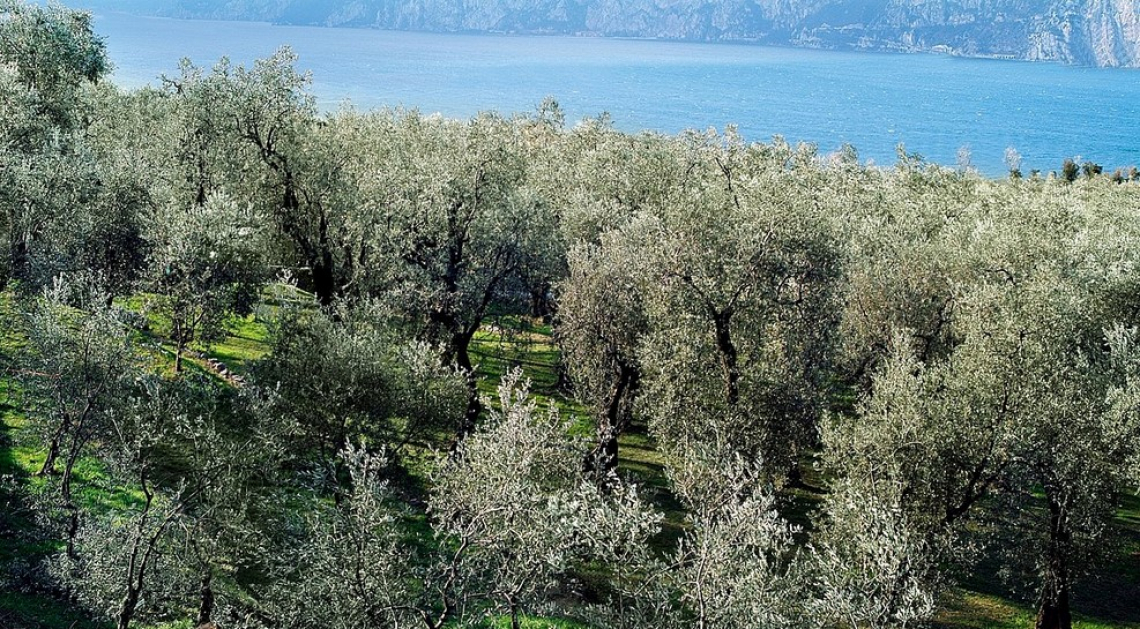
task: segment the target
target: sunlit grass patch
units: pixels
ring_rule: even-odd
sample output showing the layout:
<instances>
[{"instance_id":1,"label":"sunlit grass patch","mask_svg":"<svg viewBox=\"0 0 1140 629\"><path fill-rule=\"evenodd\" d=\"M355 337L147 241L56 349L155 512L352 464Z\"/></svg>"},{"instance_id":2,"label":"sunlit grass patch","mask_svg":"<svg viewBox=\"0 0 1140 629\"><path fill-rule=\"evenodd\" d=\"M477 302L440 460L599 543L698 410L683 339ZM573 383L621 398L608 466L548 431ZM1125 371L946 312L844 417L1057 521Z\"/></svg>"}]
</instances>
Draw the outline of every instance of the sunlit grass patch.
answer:
<instances>
[{"instance_id":1,"label":"sunlit grass patch","mask_svg":"<svg viewBox=\"0 0 1140 629\"><path fill-rule=\"evenodd\" d=\"M470 350L472 362L476 364L479 392L492 400L493 405L497 400L497 388L506 374L515 369L521 369L524 377L531 383L530 393L542 408L554 404L565 419L575 422L572 429L576 435L587 436L593 431L585 421L588 416L587 409L567 395L560 387L558 368L560 357L558 348L553 341L550 326L524 317L500 316L490 319L473 338Z\"/></svg>"},{"instance_id":2,"label":"sunlit grass patch","mask_svg":"<svg viewBox=\"0 0 1140 629\"><path fill-rule=\"evenodd\" d=\"M3 473L31 474L39 471L46 460L46 451L25 445L15 445L10 447L9 454L4 457L5 461Z\"/></svg>"},{"instance_id":3,"label":"sunlit grass patch","mask_svg":"<svg viewBox=\"0 0 1140 629\"><path fill-rule=\"evenodd\" d=\"M273 317L280 308L280 303L305 303L304 297L295 296L296 291L285 288L282 293L267 288L257 312L244 316L231 316L226 320L221 338L210 342L194 341L183 355L184 366L197 365L199 371L215 375L213 371L205 366L204 360L208 358L220 361L231 371L239 373L246 371L248 364L265 356L270 351L269 338L269 327L265 317ZM170 338L170 320L150 307L151 295L137 294L119 301L120 307L144 316L145 325L140 334L140 341L144 344L149 341L156 349L150 352L157 370L170 373L173 369L175 347Z\"/></svg>"},{"instance_id":4,"label":"sunlit grass patch","mask_svg":"<svg viewBox=\"0 0 1140 629\"><path fill-rule=\"evenodd\" d=\"M519 620L520 627L524 629L589 629L589 625L566 619L539 617L541 616L522 615ZM512 625L510 616L500 616L486 621L478 626L484 629L510 629Z\"/></svg>"},{"instance_id":5,"label":"sunlit grass patch","mask_svg":"<svg viewBox=\"0 0 1140 629\"><path fill-rule=\"evenodd\" d=\"M231 317L226 326L226 333L223 339L204 347L198 346L203 349L206 356L221 361L231 371L244 372L250 363L264 357L270 351L268 327L265 322L254 315L243 317Z\"/></svg>"},{"instance_id":6,"label":"sunlit grass patch","mask_svg":"<svg viewBox=\"0 0 1140 629\"><path fill-rule=\"evenodd\" d=\"M944 597L942 609L933 626L937 629L1029 629L1035 625L1036 611L1024 605L990 594L984 594L958 588L951 591ZM1140 626L1139 621L1113 621L1074 614L1073 629L1135 629Z\"/></svg>"},{"instance_id":7,"label":"sunlit grass patch","mask_svg":"<svg viewBox=\"0 0 1140 629\"><path fill-rule=\"evenodd\" d=\"M77 501L85 511L95 514L119 513L142 508L145 502L145 496L141 490L115 482L97 460L89 459L84 462L86 469L75 478L78 483L76 493Z\"/></svg>"},{"instance_id":8,"label":"sunlit grass patch","mask_svg":"<svg viewBox=\"0 0 1140 629\"><path fill-rule=\"evenodd\" d=\"M485 323L473 339L471 349L473 362L479 363L479 375L490 380L499 380L512 369L521 368L527 378L531 380L533 392L555 396L558 386L557 366L559 361L559 349L554 345L549 326L519 317L498 317Z\"/></svg>"},{"instance_id":9,"label":"sunlit grass patch","mask_svg":"<svg viewBox=\"0 0 1140 629\"><path fill-rule=\"evenodd\" d=\"M6 399L0 394L0 430L0 475L7 475L19 478L24 478L38 471L46 458L46 451L33 446L28 439L20 439L20 433L27 426L27 417L14 405L19 403L20 398L9 396ZM15 383L5 380L0 383L0 388L11 390Z\"/></svg>"},{"instance_id":10,"label":"sunlit grass patch","mask_svg":"<svg viewBox=\"0 0 1140 629\"><path fill-rule=\"evenodd\" d=\"M954 589L944 597L942 610L938 615L934 626L943 629L1025 629L1033 626L1034 617L1030 611L1000 597L958 589Z\"/></svg>"}]
</instances>

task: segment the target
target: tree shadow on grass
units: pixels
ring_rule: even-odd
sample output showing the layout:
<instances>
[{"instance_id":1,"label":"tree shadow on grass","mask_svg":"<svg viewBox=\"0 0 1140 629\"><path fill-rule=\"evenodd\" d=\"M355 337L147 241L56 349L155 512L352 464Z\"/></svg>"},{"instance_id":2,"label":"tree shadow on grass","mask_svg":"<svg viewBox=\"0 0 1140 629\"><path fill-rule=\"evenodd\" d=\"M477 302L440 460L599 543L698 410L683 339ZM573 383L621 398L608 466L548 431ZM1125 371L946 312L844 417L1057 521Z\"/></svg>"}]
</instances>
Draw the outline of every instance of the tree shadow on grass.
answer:
<instances>
[{"instance_id":1,"label":"tree shadow on grass","mask_svg":"<svg viewBox=\"0 0 1140 629\"><path fill-rule=\"evenodd\" d=\"M1128 492L1114 522L1117 534L1114 558L1077 582L1073 592L1072 605L1077 628L1140 628L1140 507L1140 497ZM1017 592L1006 584L1000 573L1003 566L998 557L988 556L980 562L970 577L962 582L962 589L951 593L947 600L950 608L936 627L963 629L969 627L1032 627L1035 610L1032 592Z\"/></svg>"},{"instance_id":2,"label":"tree shadow on grass","mask_svg":"<svg viewBox=\"0 0 1140 629\"><path fill-rule=\"evenodd\" d=\"M1115 558L1096 575L1081 581L1074 590L1074 607L1077 612L1093 618L1140 627L1140 497L1133 493L1126 493L1114 522L1120 537Z\"/></svg>"}]
</instances>

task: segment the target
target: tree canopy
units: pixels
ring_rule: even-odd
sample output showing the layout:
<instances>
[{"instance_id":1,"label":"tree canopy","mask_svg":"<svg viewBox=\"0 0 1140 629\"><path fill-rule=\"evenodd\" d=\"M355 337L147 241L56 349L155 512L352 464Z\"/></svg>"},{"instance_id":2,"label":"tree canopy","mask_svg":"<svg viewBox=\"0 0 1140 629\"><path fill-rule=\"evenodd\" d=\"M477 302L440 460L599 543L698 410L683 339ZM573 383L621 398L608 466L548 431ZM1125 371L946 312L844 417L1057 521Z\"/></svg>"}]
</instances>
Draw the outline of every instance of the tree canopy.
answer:
<instances>
[{"instance_id":1,"label":"tree canopy","mask_svg":"<svg viewBox=\"0 0 1140 629\"><path fill-rule=\"evenodd\" d=\"M109 62L87 14L7 0L0 3L0 223L8 246L0 262L0 348L5 386L0 488L13 513L0 514L3 581L123 629L193 622L206 627L460 627L500 621L519 629L534 615L584 627L915 627L930 624L970 575L985 575L1032 607L1037 629L1070 629L1084 583L1128 556L1118 511L1140 480L1140 186L1095 170L993 180L901 155L893 168L864 166L850 147L831 156L783 141L747 142L733 131L625 135L601 118L568 126L555 101L532 114L452 120L405 110L320 112L288 49L244 68L223 59L207 71L186 61L157 87L128 91L103 83Z\"/></svg>"}]
</instances>

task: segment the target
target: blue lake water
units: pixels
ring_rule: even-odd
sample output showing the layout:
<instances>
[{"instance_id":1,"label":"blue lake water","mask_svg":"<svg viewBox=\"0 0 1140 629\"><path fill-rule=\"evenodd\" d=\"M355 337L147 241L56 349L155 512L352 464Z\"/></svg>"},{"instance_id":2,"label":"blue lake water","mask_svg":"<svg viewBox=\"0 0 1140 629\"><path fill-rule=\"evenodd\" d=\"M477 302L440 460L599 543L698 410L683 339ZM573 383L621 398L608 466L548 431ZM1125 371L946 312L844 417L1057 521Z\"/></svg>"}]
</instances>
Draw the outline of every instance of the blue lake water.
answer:
<instances>
[{"instance_id":1,"label":"blue lake water","mask_svg":"<svg viewBox=\"0 0 1140 629\"><path fill-rule=\"evenodd\" d=\"M824 154L849 142L864 159L880 164L893 164L898 143L936 163L955 165L960 147L969 147L973 165L989 175L1003 174L1005 148L1012 146L1023 155L1023 169L1057 170L1065 157L1089 159L1111 169L1140 163L1140 71L1070 67L1052 64L969 59L935 55L902 55L821 51L741 45L588 38L406 33L374 30L279 26L261 23L170 20L109 13L96 16L95 28L106 40L115 69L114 80L127 88L156 83L160 74L175 74L182 56L208 68L222 55L244 64L288 44L299 54L299 68L313 72L312 92L328 111L347 100L359 108L401 106L463 118L487 109L507 113L531 111L547 96L556 97L571 121L608 112L617 128L628 131L647 129L669 133L734 124L748 140L767 140L778 134L793 142L814 142Z\"/></svg>"}]
</instances>

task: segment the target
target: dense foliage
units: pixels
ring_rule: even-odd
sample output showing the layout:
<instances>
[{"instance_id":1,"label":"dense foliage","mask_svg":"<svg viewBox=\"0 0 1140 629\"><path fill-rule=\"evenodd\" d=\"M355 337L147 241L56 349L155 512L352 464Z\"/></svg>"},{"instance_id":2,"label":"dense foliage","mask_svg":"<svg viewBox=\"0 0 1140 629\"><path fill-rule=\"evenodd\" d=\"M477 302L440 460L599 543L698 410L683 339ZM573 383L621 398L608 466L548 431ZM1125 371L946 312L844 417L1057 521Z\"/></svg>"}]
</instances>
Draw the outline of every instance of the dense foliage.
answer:
<instances>
[{"instance_id":1,"label":"dense foliage","mask_svg":"<svg viewBox=\"0 0 1140 629\"><path fill-rule=\"evenodd\" d=\"M447 120L408 111L318 113L288 50L248 67L184 65L159 88L124 92L101 81L109 65L86 16L9 1L0 4L0 228L8 245L0 259L6 314L2 325L10 424L27 458L5 486L4 540L37 539L37 558L6 563L4 585L71 603L120 629L169 623L256 628L461 627L502 620L519 628L531 614L599 627L908 627L931 622L954 583L991 562L1036 607L1039 629L1071 628L1074 586L1115 558L1116 510L1140 478L1140 187L1095 173L997 180L926 164L902 151L894 169L862 167L852 149L825 157L810 147L745 142L732 132L624 135L598 119L568 127L553 101L527 116ZM491 316L552 320L562 362L556 398L577 400L586 417L573 418L535 400L518 370L486 383L472 349ZM200 354L249 320L269 325L263 355L206 363ZM635 433L655 447L663 472L651 478L624 467L623 444Z\"/></svg>"}]
</instances>

